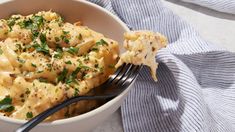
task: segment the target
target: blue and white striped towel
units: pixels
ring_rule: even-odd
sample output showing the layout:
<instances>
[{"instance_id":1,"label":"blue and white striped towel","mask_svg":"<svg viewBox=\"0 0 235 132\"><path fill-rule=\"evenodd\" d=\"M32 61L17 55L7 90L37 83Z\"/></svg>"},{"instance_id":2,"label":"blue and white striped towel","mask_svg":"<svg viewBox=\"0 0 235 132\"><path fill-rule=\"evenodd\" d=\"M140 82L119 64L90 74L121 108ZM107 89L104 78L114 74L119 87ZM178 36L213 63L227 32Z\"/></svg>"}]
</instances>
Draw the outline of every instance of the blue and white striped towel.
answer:
<instances>
[{"instance_id":1,"label":"blue and white striped towel","mask_svg":"<svg viewBox=\"0 0 235 132\"><path fill-rule=\"evenodd\" d=\"M130 94L121 108L124 130L126 132L214 132L235 132L235 53L231 53L204 40L200 36L193 28L167 8L163 6L160 0L91 0L104 7L117 15L127 24L131 26L134 30L145 29L156 31L161 33L167 36L169 40L169 45L158 53L156 57L157 61L160 62L159 68L157 71L159 82L154 82L149 74L148 69L143 69L135 84L135 88L131 90ZM226 12L235 13L235 2L221 0L189 0L196 3ZM227 9L224 7L230 7Z\"/></svg>"}]
</instances>

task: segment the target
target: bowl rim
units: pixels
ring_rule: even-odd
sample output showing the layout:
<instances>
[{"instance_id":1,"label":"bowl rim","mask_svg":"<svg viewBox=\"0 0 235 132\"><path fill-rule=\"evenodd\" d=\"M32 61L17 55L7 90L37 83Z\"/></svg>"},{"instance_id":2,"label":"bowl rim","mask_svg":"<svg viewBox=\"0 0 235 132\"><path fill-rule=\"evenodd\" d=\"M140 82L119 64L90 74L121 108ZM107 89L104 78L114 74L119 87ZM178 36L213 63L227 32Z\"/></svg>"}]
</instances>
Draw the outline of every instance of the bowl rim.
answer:
<instances>
[{"instance_id":1,"label":"bowl rim","mask_svg":"<svg viewBox=\"0 0 235 132\"><path fill-rule=\"evenodd\" d=\"M37 125L40 126L50 126L57 125L66 124L80 120L91 117L97 113L98 113L106 109L112 105L114 101L115 102L117 102L119 100L128 92L131 87L131 85L119 95L118 96L95 109L80 115L68 118L56 120L51 122L43 122ZM80 0L74 0L72 1L80 2L83 4L90 6L97 9L103 13L104 13L110 16L116 21L123 27L125 31L130 31L130 30L126 24L119 18L115 15L110 12L104 8L98 5L88 1ZM0 115L0 120L16 124L22 124L27 122L27 120L23 120L17 119L12 118L3 116ZM3 4L8 2L12 2L12 0L8 0L10 1L4 1L0 2L0 4ZM135 80L131 83L133 84L135 81Z\"/></svg>"}]
</instances>

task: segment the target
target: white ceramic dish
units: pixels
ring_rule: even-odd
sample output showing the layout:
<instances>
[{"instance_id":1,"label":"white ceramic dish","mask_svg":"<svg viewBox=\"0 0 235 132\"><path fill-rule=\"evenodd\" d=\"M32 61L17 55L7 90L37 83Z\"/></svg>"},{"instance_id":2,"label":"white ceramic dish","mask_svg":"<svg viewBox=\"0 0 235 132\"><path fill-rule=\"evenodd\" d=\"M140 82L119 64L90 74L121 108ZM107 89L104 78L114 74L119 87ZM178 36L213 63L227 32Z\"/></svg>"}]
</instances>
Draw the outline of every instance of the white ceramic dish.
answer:
<instances>
[{"instance_id":1,"label":"white ceramic dish","mask_svg":"<svg viewBox=\"0 0 235 132\"><path fill-rule=\"evenodd\" d=\"M0 0L0 18L6 18L10 15L14 13L19 13L25 15L38 12L44 10L52 10L59 13L64 17L66 21L73 22L79 20L92 29L96 31L100 32L122 44L123 40L123 33L129 30L126 25L115 16L110 13L102 8L96 5L86 1L82 0L21 0ZM72 118L59 120L48 123L41 123L31 131L33 132L85 132L90 131L95 128L98 124L102 123L104 120L118 109L132 86L131 86L122 93L122 94L98 108L94 110L89 112ZM26 122L22 120L13 119L6 117L0 116L0 132L11 132L13 131L22 124Z\"/></svg>"}]
</instances>

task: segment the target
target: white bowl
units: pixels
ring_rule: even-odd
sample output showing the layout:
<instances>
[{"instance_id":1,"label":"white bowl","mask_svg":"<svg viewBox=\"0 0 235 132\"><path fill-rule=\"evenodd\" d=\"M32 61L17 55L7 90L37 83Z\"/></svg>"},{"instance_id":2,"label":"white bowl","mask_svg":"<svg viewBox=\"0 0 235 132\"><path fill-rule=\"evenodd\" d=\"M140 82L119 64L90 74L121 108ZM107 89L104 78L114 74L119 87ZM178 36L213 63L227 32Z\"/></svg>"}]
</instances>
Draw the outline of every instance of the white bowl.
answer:
<instances>
[{"instance_id":1,"label":"white bowl","mask_svg":"<svg viewBox=\"0 0 235 132\"><path fill-rule=\"evenodd\" d=\"M73 22L79 20L89 27L94 30L102 33L106 36L115 40L122 44L123 40L123 33L129 30L126 25L115 16L111 14L111 13L96 5L86 1L72 0L5 0L0 1L0 18L6 18L10 15L14 13L19 13L25 15L38 12L44 10L52 10L59 13L64 17L66 21ZM132 86L131 86L117 97L108 102L100 107L96 109L81 115L66 119L58 120L52 122L46 123L42 123L35 127L32 131L35 132L66 132L64 131L73 132L82 132L89 131L93 129L100 123L101 123L117 110L120 106L124 100ZM27 121L14 119L2 116L0 116L0 132L11 132L21 125Z\"/></svg>"}]
</instances>

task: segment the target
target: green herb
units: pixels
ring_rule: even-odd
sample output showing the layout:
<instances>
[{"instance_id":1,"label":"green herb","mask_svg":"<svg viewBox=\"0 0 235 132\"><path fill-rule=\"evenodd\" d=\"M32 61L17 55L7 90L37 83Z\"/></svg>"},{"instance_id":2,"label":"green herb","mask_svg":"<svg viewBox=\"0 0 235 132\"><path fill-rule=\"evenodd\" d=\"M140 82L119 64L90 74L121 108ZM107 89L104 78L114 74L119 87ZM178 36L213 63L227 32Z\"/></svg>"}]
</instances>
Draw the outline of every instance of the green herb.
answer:
<instances>
[{"instance_id":1,"label":"green herb","mask_svg":"<svg viewBox=\"0 0 235 132\"><path fill-rule=\"evenodd\" d=\"M69 33L69 31L63 31L65 30L62 31L64 35L70 34Z\"/></svg>"},{"instance_id":2,"label":"green herb","mask_svg":"<svg viewBox=\"0 0 235 132\"><path fill-rule=\"evenodd\" d=\"M108 43L102 39L100 41L96 42L97 47L99 45L103 45L101 46L105 45L108 45Z\"/></svg>"},{"instance_id":3,"label":"green herb","mask_svg":"<svg viewBox=\"0 0 235 132\"><path fill-rule=\"evenodd\" d=\"M21 22L19 22L20 27L22 28L31 29L35 28L33 24L33 22L30 18L29 20L24 20Z\"/></svg>"},{"instance_id":4,"label":"green herb","mask_svg":"<svg viewBox=\"0 0 235 132\"><path fill-rule=\"evenodd\" d=\"M3 53L2 49L0 47L0 55L4 54Z\"/></svg>"},{"instance_id":5,"label":"green herb","mask_svg":"<svg viewBox=\"0 0 235 132\"><path fill-rule=\"evenodd\" d=\"M90 49L92 50L90 51L96 51L97 53L98 49L99 48L94 47Z\"/></svg>"},{"instance_id":6,"label":"green herb","mask_svg":"<svg viewBox=\"0 0 235 132\"><path fill-rule=\"evenodd\" d=\"M68 84L75 81L75 79L78 73L81 69L81 67L79 66L74 70L76 71L73 71L71 75L66 79L66 84Z\"/></svg>"},{"instance_id":7,"label":"green herb","mask_svg":"<svg viewBox=\"0 0 235 132\"><path fill-rule=\"evenodd\" d=\"M91 68L89 67L84 65L80 65L81 69L88 70Z\"/></svg>"},{"instance_id":8,"label":"green herb","mask_svg":"<svg viewBox=\"0 0 235 132\"><path fill-rule=\"evenodd\" d=\"M62 48L58 47L57 46L56 51L57 52L54 56L54 58L58 58L58 59L62 58L63 54Z\"/></svg>"},{"instance_id":9,"label":"green herb","mask_svg":"<svg viewBox=\"0 0 235 132\"><path fill-rule=\"evenodd\" d=\"M41 52L45 54L49 55L49 48L47 44L46 43L42 43L40 46L36 41L35 44L32 46L37 50L35 51Z\"/></svg>"},{"instance_id":10,"label":"green herb","mask_svg":"<svg viewBox=\"0 0 235 132\"><path fill-rule=\"evenodd\" d=\"M75 79L71 74L66 80L65 83L67 84L69 84L75 81L73 80Z\"/></svg>"},{"instance_id":11,"label":"green herb","mask_svg":"<svg viewBox=\"0 0 235 132\"><path fill-rule=\"evenodd\" d=\"M56 42L59 42L60 41L59 37L56 37L54 38Z\"/></svg>"},{"instance_id":12,"label":"green herb","mask_svg":"<svg viewBox=\"0 0 235 132\"><path fill-rule=\"evenodd\" d=\"M39 31L38 31L41 25L43 25L43 22L44 20L42 16L33 16L32 19L24 20L18 23L21 28L23 28L30 29L32 33L32 39L36 39L38 37L39 33Z\"/></svg>"},{"instance_id":13,"label":"green herb","mask_svg":"<svg viewBox=\"0 0 235 132\"><path fill-rule=\"evenodd\" d=\"M33 117L33 113L31 112L27 112L26 115L27 118L32 118Z\"/></svg>"},{"instance_id":14,"label":"green herb","mask_svg":"<svg viewBox=\"0 0 235 132\"><path fill-rule=\"evenodd\" d=\"M64 38L64 42L67 44L69 44L69 39L68 38Z\"/></svg>"},{"instance_id":15,"label":"green herb","mask_svg":"<svg viewBox=\"0 0 235 132\"><path fill-rule=\"evenodd\" d=\"M62 72L58 75L57 82L64 82L66 78L68 71L65 67Z\"/></svg>"},{"instance_id":16,"label":"green herb","mask_svg":"<svg viewBox=\"0 0 235 132\"><path fill-rule=\"evenodd\" d=\"M42 43L46 43L46 35L44 34L40 34L39 38L40 36L40 40Z\"/></svg>"},{"instance_id":17,"label":"green herb","mask_svg":"<svg viewBox=\"0 0 235 132\"><path fill-rule=\"evenodd\" d=\"M65 64L72 64L72 62L70 61L66 61Z\"/></svg>"},{"instance_id":18,"label":"green herb","mask_svg":"<svg viewBox=\"0 0 235 132\"><path fill-rule=\"evenodd\" d=\"M44 20L42 16L33 16L32 19L25 20L19 23L20 27L22 28L31 29L32 32L34 29L34 31L39 29L39 28L43 23Z\"/></svg>"},{"instance_id":19,"label":"green herb","mask_svg":"<svg viewBox=\"0 0 235 132\"><path fill-rule=\"evenodd\" d=\"M8 19L7 22L8 27L9 25L10 31L12 31L12 26L14 26L16 22L16 20L20 19L18 18L12 17Z\"/></svg>"},{"instance_id":20,"label":"green herb","mask_svg":"<svg viewBox=\"0 0 235 132\"><path fill-rule=\"evenodd\" d=\"M79 36L76 37L80 40L82 40L82 38L83 38L81 33L80 32Z\"/></svg>"},{"instance_id":21,"label":"green herb","mask_svg":"<svg viewBox=\"0 0 235 132\"><path fill-rule=\"evenodd\" d=\"M5 98L0 101L0 110L2 110L6 112L12 112L15 108L12 104L12 98L9 97L11 96L6 96Z\"/></svg>"},{"instance_id":22,"label":"green herb","mask_svg":"<svg viewBox=\"0 0 235 132\"><path fill-rule=\"evenodd\" d=\"M63 31L63 35L60 36L63 41L67 44L69 43L69 38L68 40L67 36L69 33L69 31Z\"/></svg>"},{"instance_id":23,"label":"green herb","mask_svg":"<svg viewBox=\"0 0 235 132\"><path fill-rule=\"evenodd\" d=\"M31 63L31 67L32 66L36 68L37 66L35 64Z\"/></svg>"},{"instance_id":24,"label":"green herb","mask_svg":"<svg viewBox=\"0 0 235 132\"><path fill-rule=\"evenodd\" d=\"M41 16L34 15L36 16L32 16L34 17L32 18L34 23L38 25L39 26L43 25L44 18Z\"/></svg>"},{"instance_id":25,"label":"green herb","mask_svg":"<svg viewBox=\"0 0 235 132\"><path fill-rule=\"evenodd\" d=\"M80 48L73 47L69 47L67 51L69 53L74 55L78 53L79 49Z\"/></svg>"},{"instance_id":26,"label":"green herb","mask_svg":"<svg viewBox=\"0 0 235 132\"><path fill-rule=\"evenodd\" d=\"M79 89L77 88L75 88L74 92L74 96L78 96L79 92Z\"/></svg>"},{"instance_id":27,"label":"green herb","mask_svg":"<svg viewBox=\"0 0 235 132\"><path fill-rule=\"evenodd\" d=\"M39 33L37 30L34 30L32 31L33 39L36 39L38 37Z\"/></svg>"}]
</instances>

